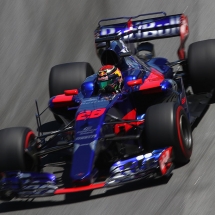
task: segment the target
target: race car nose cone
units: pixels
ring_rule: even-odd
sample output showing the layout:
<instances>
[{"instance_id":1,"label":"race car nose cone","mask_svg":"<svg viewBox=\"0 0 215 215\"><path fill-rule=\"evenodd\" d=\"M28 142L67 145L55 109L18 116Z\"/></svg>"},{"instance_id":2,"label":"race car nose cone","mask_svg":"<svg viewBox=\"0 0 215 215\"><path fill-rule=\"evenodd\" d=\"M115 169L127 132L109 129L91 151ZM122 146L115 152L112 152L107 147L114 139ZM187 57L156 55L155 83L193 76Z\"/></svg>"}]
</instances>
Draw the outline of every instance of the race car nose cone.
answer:
<instances>
[{"instance_id":1,"label":"race car nose cone","mask_svg":"<svg viewBox=\"0 0 215 215\"><path fill-rule=\"evenodd\" d=\"M70 178L72 179L72 183L76 186L83 185L81 186L90 184L91 179L92 177L92 173L95 154L95 152L90 143L86 143L82 144L77 144L76 148L74 151L72 163L72 170L71 168Z\"/></svg>"}]
</instances>

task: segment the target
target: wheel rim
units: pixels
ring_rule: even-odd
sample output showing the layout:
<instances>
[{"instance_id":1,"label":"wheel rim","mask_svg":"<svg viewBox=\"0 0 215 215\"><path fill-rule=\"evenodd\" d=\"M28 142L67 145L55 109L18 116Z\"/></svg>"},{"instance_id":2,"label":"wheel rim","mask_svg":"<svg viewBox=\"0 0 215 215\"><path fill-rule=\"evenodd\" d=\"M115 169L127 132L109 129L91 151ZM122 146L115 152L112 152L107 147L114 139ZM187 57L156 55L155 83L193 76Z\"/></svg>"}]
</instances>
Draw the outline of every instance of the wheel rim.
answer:
<instances>
[{"instance_id":1,"label":"wheel rim","mask_svg":"<svg viewBox=\"0 0 215 215\"><path fill-rule=\"evenodd\" d=\"M187 149L190 149L192 145L192 137L190 128L184 115L181 115L180 118L180 130L183 140L184 144Z\"/></svg>"}]
</instances>

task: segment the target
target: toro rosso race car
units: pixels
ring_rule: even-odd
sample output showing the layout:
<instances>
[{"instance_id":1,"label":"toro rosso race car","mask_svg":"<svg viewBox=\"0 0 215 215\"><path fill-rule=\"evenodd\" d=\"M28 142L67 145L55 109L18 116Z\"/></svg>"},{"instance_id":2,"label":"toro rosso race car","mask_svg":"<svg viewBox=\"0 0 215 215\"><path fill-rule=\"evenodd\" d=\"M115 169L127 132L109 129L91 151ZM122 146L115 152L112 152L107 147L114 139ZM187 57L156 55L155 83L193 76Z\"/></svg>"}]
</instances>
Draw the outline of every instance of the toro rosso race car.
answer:
<instances>
[{"instance_id":1,"label":"toro rosso race car","mask_svg":"<svg viewBox=\"0 0 215 215\"><path fill-rule=\"evenodd\" d=\"M143 14L133 17L123 17L101 20L95 31L95 41L97 53L101 61L102 67L96 74L89 63L82 62L57 65L51 69L49 81L50 98L48 106L61 126L59 130L44 133L41 129L41 114L37 108L38 135L37 136L27 127L14 127L0 130L0 170L1 174L0 183L0 200L9 200L13 198L30 198L78 192L119 185L143 178L149 179L170 176L175 164L184 164L188 162L191 156L193 146L191 126L200 115L211 99L215 84L215 40L208 40L194 43L189 46L188 55L185 55L184 45L188 35L188 21L186 16L182 14L168 16L163 12L148 14ZM145 41L180 36L180 45L178 51L179 60L171 62L164 58L154 56L154 48L152 43ZM66 166L68 171L66 175L67 183L62 183L62 180L52 173L46 173L43 168L52 163ZM154 18L142 19L146 16L152 16Z\"/></svg>"}]
</instances>

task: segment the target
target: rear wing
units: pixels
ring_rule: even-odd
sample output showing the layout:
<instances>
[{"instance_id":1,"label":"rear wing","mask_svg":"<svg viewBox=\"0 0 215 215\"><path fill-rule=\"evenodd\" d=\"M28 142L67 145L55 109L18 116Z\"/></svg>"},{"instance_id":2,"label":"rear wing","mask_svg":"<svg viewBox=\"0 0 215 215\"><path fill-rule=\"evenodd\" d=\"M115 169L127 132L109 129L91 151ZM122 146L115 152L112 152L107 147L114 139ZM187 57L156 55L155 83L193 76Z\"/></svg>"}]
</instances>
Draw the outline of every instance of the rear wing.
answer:
<instances>
[{"instance_id":1,"label":"rear wing","mask_svg":"<svg viewBox=\"0 0 215 215\"><path fill-rule=\"evenodd\" d=\"M166 12L155 12L157 13L143 14L132 17L120 17L108 19L104 19L99 21L97 29L95 31L95 42L100 43L120 39L126 42L132 43L144 41L171 37L180 36L181 40L181 43L179 48L178 53L180 60L185 58L184 48L184 44L189 34L188 23L187 17L183 14L181 14L166 16ZM124 19L127 21L125 22L114 24L102 25L100 24L109 21ZM147 16L150 15L161 15L158 17L146 19L140 19L136 21L132 20L138 18L142 16Z\"/></svg>"}]
</instances>

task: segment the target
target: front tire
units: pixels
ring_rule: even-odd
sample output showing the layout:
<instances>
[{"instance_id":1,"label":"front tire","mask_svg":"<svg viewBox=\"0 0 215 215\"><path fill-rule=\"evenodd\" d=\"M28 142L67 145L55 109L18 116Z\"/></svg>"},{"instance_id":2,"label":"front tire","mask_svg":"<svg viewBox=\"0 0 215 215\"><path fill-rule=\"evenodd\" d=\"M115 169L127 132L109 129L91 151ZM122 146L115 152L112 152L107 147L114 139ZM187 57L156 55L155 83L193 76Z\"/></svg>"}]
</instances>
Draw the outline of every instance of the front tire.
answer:
<instances>
[{"instance_id":1,"label":"front tire","mask_svg":"<svg viewBox=\"0 0 215 215\"><path fill-rule=\"evenodd\" d=\"M49 90L50 98L57 95L65 93L64 92L64 90L75 89L80 89L81 85L87 77L95 73L94 72L94 71L90 64L85 62L77 62L75 63L70 63L58 65L55 66L51 69L49 77ZM58 109L60 108L56 109L58 110L52 111L58 114L54 114L55 120L61 124L62 124L62 120L61 119L58 115L63 115L67 113L68 112L66 108L64 108Z\"/></svg>"},{"instance_id":2,"label":"front tire","mask_svg":"<svg viewBox=\"0 0 215 215\"><path fill-rule=\"evenodd\" d=\"M8 128L1 130L0 131L0 172L3 171L17 171L15 170L24 171L33 171L38 170L38 166L39 160L37 157L35 159L29 154L25 152L25 148L26 149L30 146L35 143L35 136L33 132L29 128L23 127L11 127L13 128ZM36 146L35 149L36 151Z\"/></svg>"},{"instance_id":3,"label":"front tire","mask_svg":"<svg viewBox=\"0 0 215 215\"><path fill-rule=\"evenodd\" d=\"M172 146L174 150L175 160L176 163L187 163L190 158L192 153L193 143L190 123L184 110L182 106L173 102L168 103L163 103L152 106L147 109L145 122L146 136L147 145L150 150L153 150L166 147Z\"/></svg>"}]
</instances>

